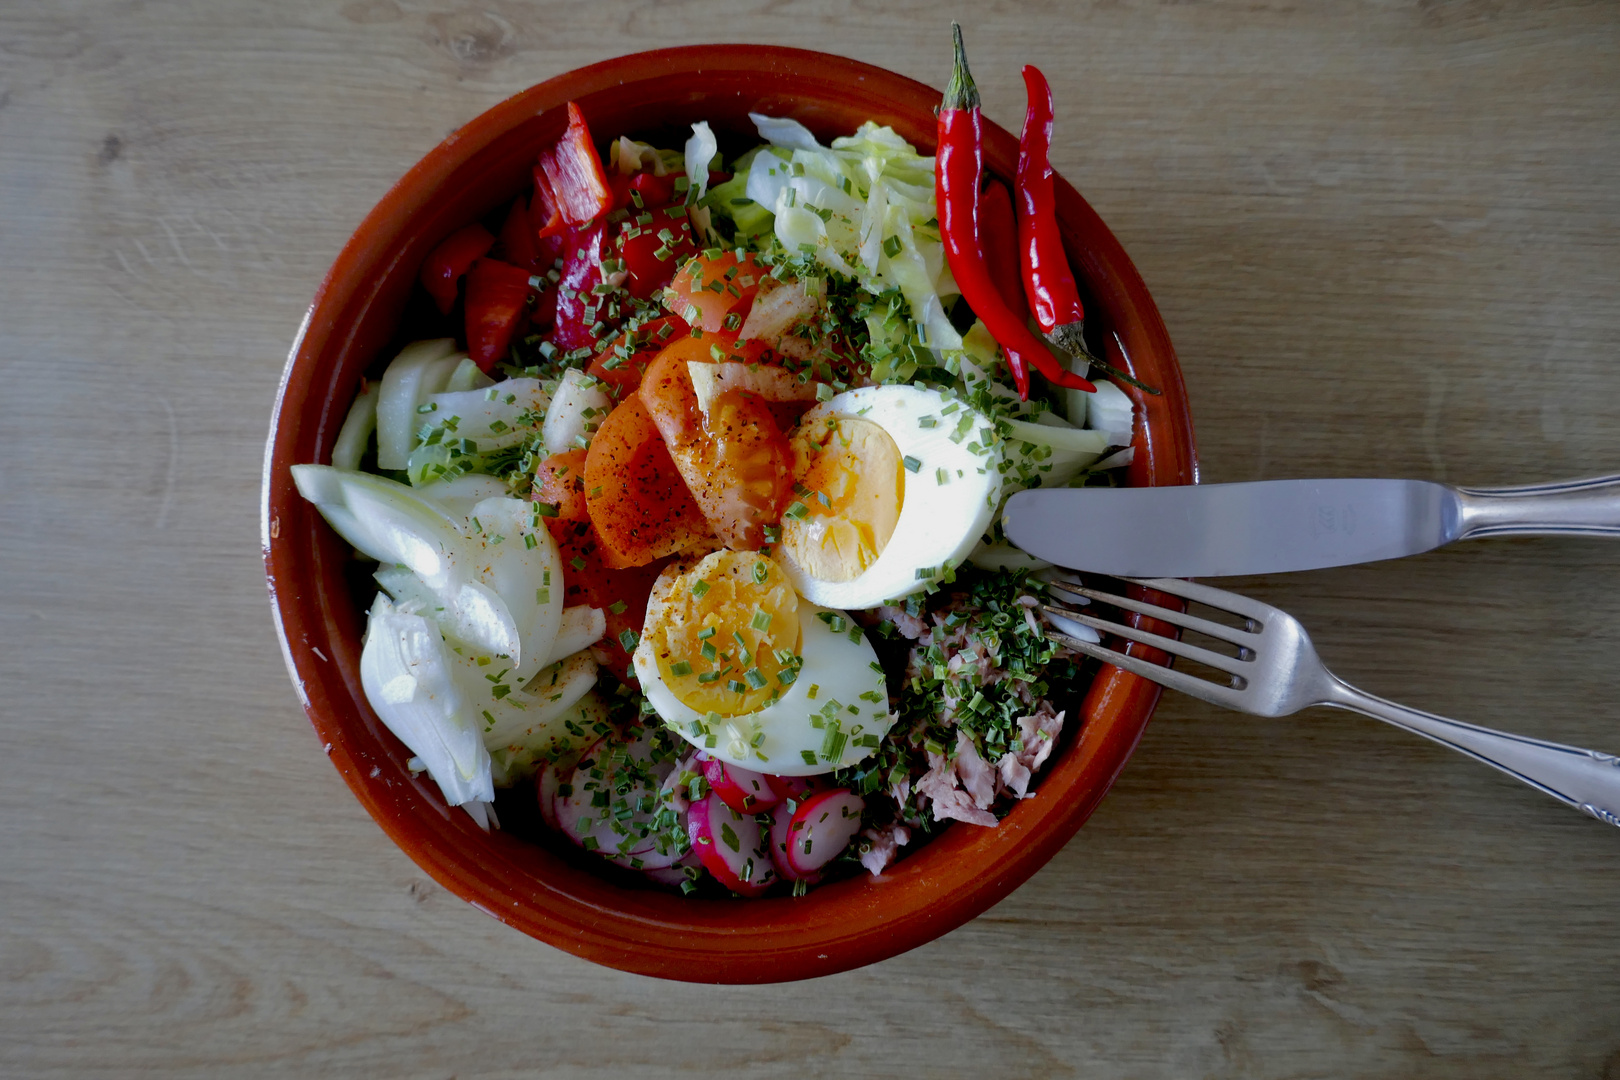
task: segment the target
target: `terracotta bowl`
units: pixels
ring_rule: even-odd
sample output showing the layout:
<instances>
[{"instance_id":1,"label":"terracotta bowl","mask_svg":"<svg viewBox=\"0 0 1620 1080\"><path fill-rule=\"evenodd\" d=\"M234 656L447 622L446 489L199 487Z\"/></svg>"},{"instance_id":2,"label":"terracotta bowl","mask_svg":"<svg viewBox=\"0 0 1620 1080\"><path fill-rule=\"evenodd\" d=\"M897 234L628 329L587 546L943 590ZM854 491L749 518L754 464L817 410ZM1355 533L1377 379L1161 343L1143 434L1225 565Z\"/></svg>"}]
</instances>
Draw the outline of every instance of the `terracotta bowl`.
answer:
<instances>
[{"instance_id":1,"label":"terracotta bowl","mask_svg":"<svg viewBox=\"0 0 1620 1080\"><path fill-rule=\"evenodd\" d=\"M406 771L407 753L367 706L357 673L364 616L352 589L353 556L292 486L289 465L326 460L361 377L396 339L422 258L448 232L507 203L526 186L536 152L560 135L566 101L577 101L599 140L623 133L678 147L699 118L740 145L753 141L748 111L796 117L825 141L871 119L890 125L925 152L933 151L939 90L845 58L792 49L727 45L668 49L610 60L556 77L492 108L432 150L391 189L353 234L320 286L287 364L271 425L263 486L263 548L273 610L294 683L327 754L366 809L401 848L442 885L500 921L575 955L626 971L695 982L756 983L820 976L882 960L931 940L980 914L1025 881L1074 835L1103 797L1138 742L1158 697L1156 686L1105 668L1077 704L1082 717L1028 799L993 830L956 825L876 878L864 875L818 888L805 897L742 901L690 898L643 888L611 876L563 845L521 837L512 829L485 834L463 813L446 807L434 782ZM1135 486L1196 483L1196 457L1183 384L1165 327L1140 277L1109 230L1069 184L1058 180L1058 208L1071 260L1086 294L1089 322L1115 362L1164 392L1138 400L1145 416L1129 478ZM1014 175L1016 137L989 123L985 129L987 167L1005 180Z\"/></svg>"}]
</instances>

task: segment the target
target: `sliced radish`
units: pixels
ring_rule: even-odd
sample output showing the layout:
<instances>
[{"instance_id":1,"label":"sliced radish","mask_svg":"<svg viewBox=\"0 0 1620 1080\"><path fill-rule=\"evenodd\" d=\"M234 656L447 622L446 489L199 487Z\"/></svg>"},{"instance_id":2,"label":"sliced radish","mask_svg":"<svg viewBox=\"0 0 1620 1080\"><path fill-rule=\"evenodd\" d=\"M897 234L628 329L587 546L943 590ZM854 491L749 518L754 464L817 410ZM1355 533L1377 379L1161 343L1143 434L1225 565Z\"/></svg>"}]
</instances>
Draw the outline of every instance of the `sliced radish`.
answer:
<instances>
[{"instance_id":1,"label":"sliced radish","mask_svg":"<svg viewBox=\"0 0 1620 1080\"><path fill-rule=\"evenodd\" d=\"M700 754L702 773L711 790L733 809L746 814L756 813L775 805L783 797L775 785L775 778Z\"/></svg>"},{"instance_id":2,"label":"sliced radish","mask_svg":"<svg viewBox=\"0 0 1620 1080\"><path fill-rule=\"evenodd\" d=\"M772 823L769 833L770 854L775 868L781 877L789 881L804 881L808 884L815 884L822 877L818 871L803 875L791 867L787 854L791 825L799 804L791 799L787 799L776 806L772 813Z\"/></svg>"},{"instance_id":3,"label":"sliced radish","mask_svg":"<svg viewBox=\"0 0 1620 1080\"><path fill-rule=\"evenodd\" d=\"M662 784L674 767L674 760L654 761L652 731L644 728L638 738L627 743L615 737L605 737L589 747L569 781L566 795L559 791L555 804L559 828L575 842L613 862L636 870L671 866L686 853L686 848L672 841L672 830L664 827L669 819L661 815L665 805L660 795ZM627 806L629 814L620 815Z\"/></svg>"},{"instance_id":4,"label":"sliced radish","mask_svg":"<svg viewBox=\"0 0 1620 1080\"><path fill-rule=\"evenodd\" d=\"M561 783L561 776L555 764L547 762L537 773L537 801L542 820L553 829L560 829L556 806L559 787Z\"/></svg>"},{"instance_id":5,"label":"sliced radish","mask_svg":"<svg viewBox=\"0 0 1620 1080\"><path fill-rule=\"evenodd\" d=\"M805 800L794 814L789 829L787 860L794 872L802 876L819 870L841 852L860 829L864 800L847 789L841 788L813 795Z\"/></svg>"},{"instance_id":6,"label":"sliced radish","mask_svg":"<svg viewBox=\"0 0 1620 1080\"><path fill-rule=\"evenodd\" d=\"M686 871L692 867L701 867L701 860L694 849L688 849L687 855L671 866L644 870L647 877L661 884L679 887L692 880Z\"/></svg>"},{"instance_id":7,"label":"sliced radish","mask_svg":"<svg viewBox=\"0 0 1620 1080\"><path fill-rule=\"evenodd\" d=\"M757 822L752 816L740 814L713 793L692 804L688 812L688 830L693 846L706 869L723 885L734 892L746 896L759 896L775 882L776 875Z\"/></svg>"}]
</instances>

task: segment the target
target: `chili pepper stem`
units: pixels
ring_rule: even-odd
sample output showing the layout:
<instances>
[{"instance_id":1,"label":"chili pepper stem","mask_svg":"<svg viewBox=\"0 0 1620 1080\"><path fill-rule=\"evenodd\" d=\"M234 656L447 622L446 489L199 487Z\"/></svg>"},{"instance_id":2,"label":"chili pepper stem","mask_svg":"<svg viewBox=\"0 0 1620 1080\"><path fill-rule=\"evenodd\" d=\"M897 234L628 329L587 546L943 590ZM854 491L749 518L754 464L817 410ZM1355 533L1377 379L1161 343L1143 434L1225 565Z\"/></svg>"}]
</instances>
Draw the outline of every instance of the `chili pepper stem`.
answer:
<instances>
[{"instance_id":1,"label":"chili pepper stem","mask_svg":"<svg viewBox=\"0 0 1620 1080\"><path fill-rule=\"evenodd\" d=\"M1128 373L1096 356L1086 348L1083 337L1083 322L1078 321L1060 325L1045 337L1055 346L1076 359L1082 359L1116 379L1153 396L1162 396L1162 391L1137 379Z\"/></svg>"},{"instance_id":2,"label":"chili pepper stem","mask_svg":"<svg viewBox=\"0 0 1620 1080\"><path fill-rule=\"evenodd\" d=\"M981 100L967 64L961 26L954 21L952 25L953 35L954 55L952 76L946 87L941 108L947 110L976 109L980 107Z\"/></svg>"}]
</instances>

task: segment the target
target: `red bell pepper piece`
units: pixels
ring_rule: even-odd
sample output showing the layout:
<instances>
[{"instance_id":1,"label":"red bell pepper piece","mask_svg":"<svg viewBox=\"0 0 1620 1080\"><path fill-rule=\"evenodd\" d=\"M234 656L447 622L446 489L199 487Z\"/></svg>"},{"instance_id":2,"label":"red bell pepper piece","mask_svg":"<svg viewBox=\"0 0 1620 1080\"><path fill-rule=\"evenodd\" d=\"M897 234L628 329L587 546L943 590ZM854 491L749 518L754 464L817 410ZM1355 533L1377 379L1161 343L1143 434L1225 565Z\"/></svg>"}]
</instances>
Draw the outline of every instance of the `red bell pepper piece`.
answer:
<instances>
[{"instance_id":1,"label":"red bell pepper piece","mask_svg":"<svg viewBox=\"0 0 1620 1080\"><path fill-rule=\"evenodd\" d=\"M475 261L486 254L495 243L495 237L479 224L474 223L452 233L433 249L422 265L419 276L422 285L433 299L442 313L449 313L456 301L459 281Z\"/></svg>"},{"instance_id":2,"label":"red bell pepper piece","mask_svg":"<svg viewBox=\"0 0 1620 1080\"><path fill-rule=\"evenodd\" d=\"M574 102L567 103L568 124L562 136L555 145L541 153L534 171L537 217L545 220L540 234L549 235L560 231L562 226L582 224L612 209L612 192L582 113Z\"/></svg>"},{"instance_id":3,"label":"red bell pepper piece","mask_svg":"<svg viewBox=\"0 0 1620 1080\"><path fill-rule=\"evenodd\" d=\"M606 222L596 221L581 227L568 226L561 236L563 243L563 266L558 286L553 344L566 351L587 347L595 349L598 341L590 328L596 321L600 298L591 291L602 282L601 266L607 230Z\"/></svg>"},{"instance_id":4,"label":"red bell pepper piece","mask_svg":"<svg viewBox=\"0 0 1620 1080\"><path fill-rule=\"evenodd\" d=\"M500 360L506 357L514 334L527 313L531 288L531 275L528 270L490 258L482 258L473 264L468 276L466 306L466 333L469 355L486 374Z\"/></svg>"},{"instance_id":5,"label":"red bell pepper piece","mask_svg":"<svg viewBox=\"0 0 1620 1080\"><path fill-rule=\"evenodd\" d=\"M540 265L539 246L537 230L531 222L526 197L519 196L508 211L499 236L499 248L503 261L527 269L531 272L549 270L550 264Z\"/></svg>"},{"instance_id":6,"label":"red bell pepper piece","mask_svg":"<svg viewBox=\"0 0 1620 1080\"><path fill-rule=\"evenodd\" d=\"M622 229L616 243L619 258L623 260L627 274L625 286L632 296L645 300L671 281L678 267L698 251L685 210L680 205L637 213ZM649 216L650 222L642 223Z\"/></svg>"}]
</instances>

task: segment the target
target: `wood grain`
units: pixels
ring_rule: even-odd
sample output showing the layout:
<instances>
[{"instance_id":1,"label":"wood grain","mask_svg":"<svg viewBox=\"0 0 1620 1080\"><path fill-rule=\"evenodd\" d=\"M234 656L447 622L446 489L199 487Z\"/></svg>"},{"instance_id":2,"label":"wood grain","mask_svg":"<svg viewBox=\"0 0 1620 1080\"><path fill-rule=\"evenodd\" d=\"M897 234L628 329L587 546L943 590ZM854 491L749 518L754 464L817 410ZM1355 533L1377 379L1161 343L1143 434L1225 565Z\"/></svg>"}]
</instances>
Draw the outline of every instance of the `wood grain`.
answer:
<instances>
[{"instance_id":1,"label":"wood grain","mask_svg":"<svg viewBox=\"0 0 1620 1080\"><path fill-rule=\"evenodd\" d=\"M269 620L255 536L261 446L283 358L317 281L350 230L395 177L458 124L521 87L602 56L716 37L826 48L940 84L948 10L922 3L633 2L15 2L0 11L0 359L9 405L0 412L0 717L0 1074L35 1077L807 1075L1620 1078L1620 836L1486 770L1371 721L1323 710L1269 722L1167 698L1122 780L1086 829L1034 880L984 917L927 947L875 967L799 986L683 989L590 966L507 930L434 886L364 815L322 756L290 690ZM1012 127L1021 119L1020 63L1041 64L1058 100L1057 162L1120 236L1164 311L1190 386L1206 480L1391 474L1489 485L1620 470L1620 11L1608 4L1460 0L1332 4L986 3L960 13L990 116ZM1494 726L1620 751L1620 547L1540 539L1478 543L1401 562L1235 583L1301 616L1337 672L1383 696Z\"/></svg>"}]
</instances>

